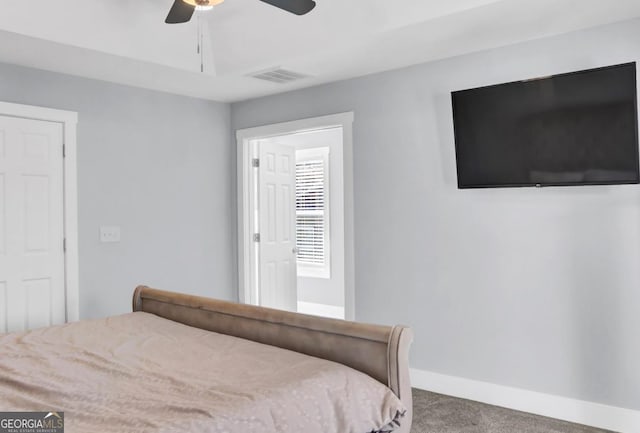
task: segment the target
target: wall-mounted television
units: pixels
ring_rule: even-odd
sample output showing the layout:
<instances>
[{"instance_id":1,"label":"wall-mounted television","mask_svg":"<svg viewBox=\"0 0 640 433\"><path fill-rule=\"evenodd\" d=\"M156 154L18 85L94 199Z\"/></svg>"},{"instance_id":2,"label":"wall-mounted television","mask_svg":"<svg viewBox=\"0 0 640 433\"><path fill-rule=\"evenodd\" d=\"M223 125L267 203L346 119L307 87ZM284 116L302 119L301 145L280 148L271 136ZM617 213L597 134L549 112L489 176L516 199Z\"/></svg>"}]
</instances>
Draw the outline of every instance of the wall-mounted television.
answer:
<instances>
[{"instance_id":1,"label":"wall-mounted television","mask_svg":"<svg viewBox=\"0 0 640 433\"><path fill-rule=\"evenodd\" d=\"M638 147L638 117L636 63L619 65L504 84L452 92L458 184L458 188L633 184L640 183Z\"/></svg>"}]
</instances>

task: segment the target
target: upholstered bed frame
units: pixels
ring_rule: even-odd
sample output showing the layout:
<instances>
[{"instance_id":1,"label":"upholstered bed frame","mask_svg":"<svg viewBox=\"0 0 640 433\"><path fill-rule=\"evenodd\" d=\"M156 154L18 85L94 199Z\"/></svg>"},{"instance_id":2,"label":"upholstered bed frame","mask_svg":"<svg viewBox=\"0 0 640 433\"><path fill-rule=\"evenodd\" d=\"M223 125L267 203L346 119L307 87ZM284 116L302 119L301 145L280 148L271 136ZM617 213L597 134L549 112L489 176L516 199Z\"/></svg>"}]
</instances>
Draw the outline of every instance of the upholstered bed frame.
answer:
<instances>
[{"instance_id":1,"label":"upholstered bed frame","mask_svg":"<svg viewBox=\"0 0 640 433\"><path fill-rule=\"evenodd\" d=\"M194 327L275 346L340 363L365 373L387 386L403 401L408 411L402 422L399 433L410 433L412 413L412 398L408 366L408 352L413 336L410 328L399 326L390 327L357 323L311 316L271 309L157 290L144 286L138 286L133 295L133 311L142 311Z\"/></svg>"}]
</instances>

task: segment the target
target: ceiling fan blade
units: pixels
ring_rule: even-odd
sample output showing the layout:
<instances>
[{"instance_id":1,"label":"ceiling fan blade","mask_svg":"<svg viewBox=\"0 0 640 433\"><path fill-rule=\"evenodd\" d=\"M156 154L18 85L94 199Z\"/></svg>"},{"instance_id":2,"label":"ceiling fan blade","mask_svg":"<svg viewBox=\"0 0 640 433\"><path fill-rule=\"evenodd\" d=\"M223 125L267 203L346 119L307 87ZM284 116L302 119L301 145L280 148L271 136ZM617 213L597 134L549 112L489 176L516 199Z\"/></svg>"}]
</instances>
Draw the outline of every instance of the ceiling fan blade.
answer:
<instances>
[{"instance_id":1,"label":"ceiling fan blade","mask_svg":"<svg viewBox=\"0 0 640 433\"><path fill-rule=\"evenodd\" d=\"M165 23L172 24L184 23L189 22L195 10L195 6L187 4L182 0L175 0L173 6L172 6L166 19L165 18Z\"/></svg>"},{"instance_id":2,"label":"ceiling fan blade","mask_svg":"<svg viewBox=\"0 0 640 433\"><path fill-rule=\"evenodd\" d=\"M289 12L298 15L304 15L311 11L316 6L316 2L312 0L260 0L266 3Z\"/></svg>"}]
</instances>

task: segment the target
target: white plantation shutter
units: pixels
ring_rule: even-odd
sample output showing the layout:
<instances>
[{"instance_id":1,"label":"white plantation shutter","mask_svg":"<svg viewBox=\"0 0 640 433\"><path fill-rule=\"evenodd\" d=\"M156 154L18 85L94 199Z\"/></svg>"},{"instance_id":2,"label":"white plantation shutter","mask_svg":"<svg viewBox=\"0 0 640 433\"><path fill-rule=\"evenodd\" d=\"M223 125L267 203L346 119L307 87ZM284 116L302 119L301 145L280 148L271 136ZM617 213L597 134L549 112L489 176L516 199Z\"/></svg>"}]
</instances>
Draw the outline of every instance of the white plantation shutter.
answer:
<instances>
[{"instance_id":1,"label":"white plantation shutter","mask_svg":"<svg viewBox=\"0 0 640 433\"><path fill-rule=\"evenodd\" d=\"M296 173L296 238L298 271L301 276L328 277L329 271L328 245L329 239L328 220L328 148L306 150L297 152Z\"/></svg>"},{"instance_id":2,"label":"white plantation shutter","mask_svg":"<svg viewBox=\"0 0 640 433\"><path fill-rule=\"evenodd\" d=\"M296 166L296 200L297 220L296 231L299 263L324 264L324 165L322 160L298 162Z\"/></svg>"}]
</instances>

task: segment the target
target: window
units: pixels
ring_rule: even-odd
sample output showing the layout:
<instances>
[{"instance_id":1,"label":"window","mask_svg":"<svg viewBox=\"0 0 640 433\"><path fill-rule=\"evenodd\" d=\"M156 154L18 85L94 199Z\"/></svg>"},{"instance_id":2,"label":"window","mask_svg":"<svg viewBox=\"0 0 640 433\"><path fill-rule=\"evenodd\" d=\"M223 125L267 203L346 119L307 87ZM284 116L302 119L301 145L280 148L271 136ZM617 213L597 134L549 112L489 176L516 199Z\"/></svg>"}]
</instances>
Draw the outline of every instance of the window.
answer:
<instances>
[{"instance_id":1,"label":"window","mask_svg":"<svg viewBox=\"0 0 640 433\"><path fill-rule=\"evenodd\" d=\"M328 177L329 151L328 147L300 150L296 152L296 236L298 275L304 277L330 278L329 211L329 181Z\"/></svg>"}]
</instances>

